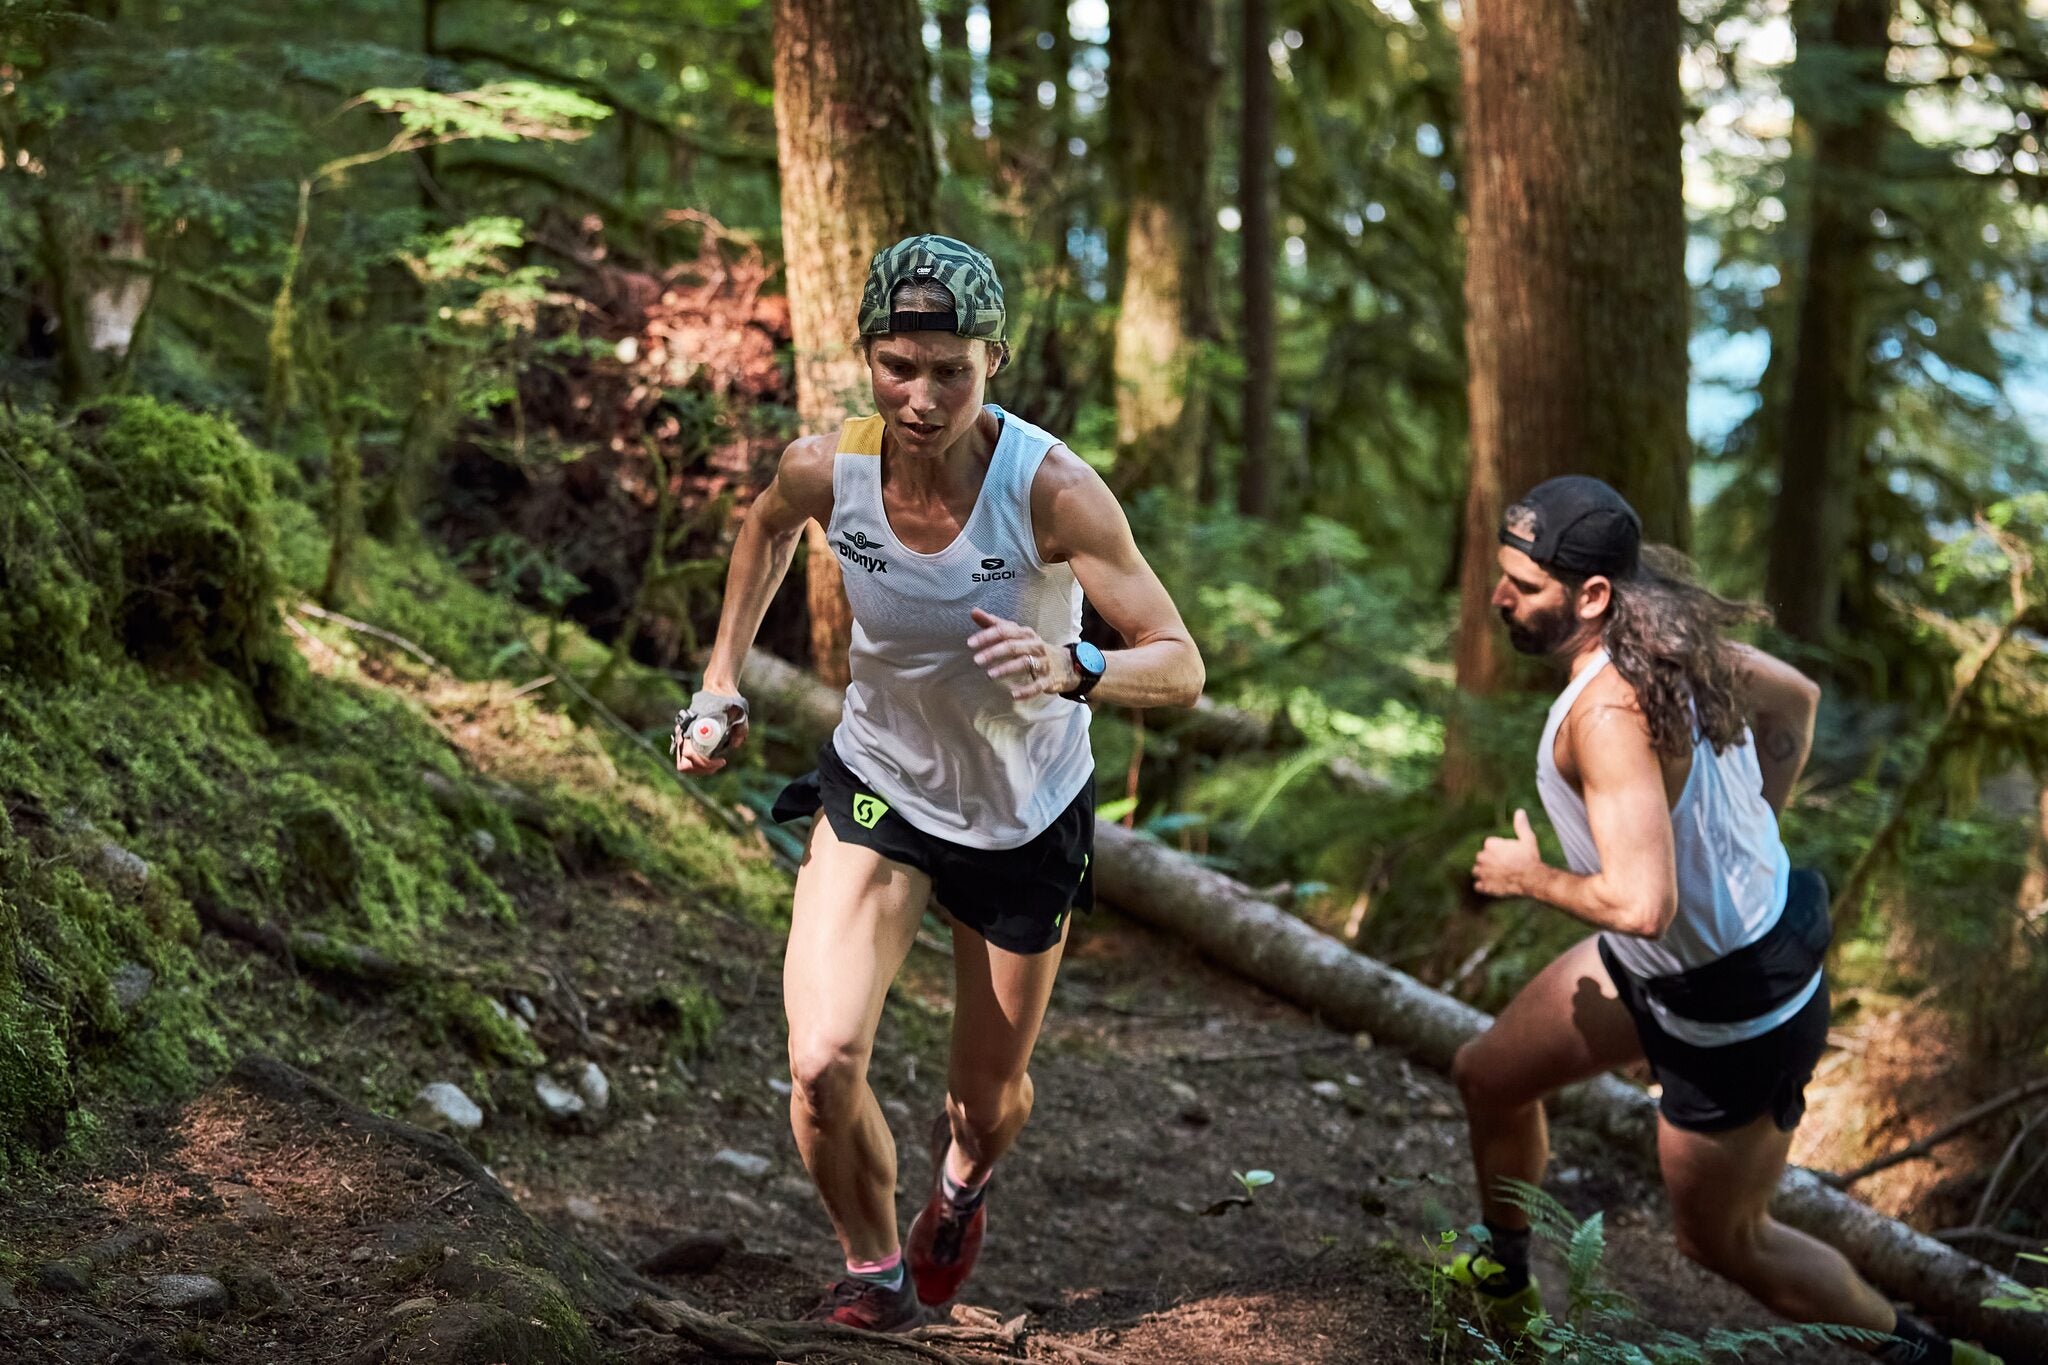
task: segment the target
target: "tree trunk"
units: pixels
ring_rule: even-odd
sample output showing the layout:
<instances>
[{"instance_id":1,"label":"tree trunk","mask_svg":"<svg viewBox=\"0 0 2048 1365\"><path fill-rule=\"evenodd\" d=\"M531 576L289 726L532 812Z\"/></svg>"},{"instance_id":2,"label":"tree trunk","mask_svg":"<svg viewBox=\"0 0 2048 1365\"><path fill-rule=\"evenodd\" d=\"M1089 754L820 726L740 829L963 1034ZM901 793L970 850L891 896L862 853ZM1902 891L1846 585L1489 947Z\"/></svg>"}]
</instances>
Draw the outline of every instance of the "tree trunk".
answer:
<instances>
[{"instance_id":1,"label":"tree trunk","mask_svg":"<svg viewBox=\"0 0 2048 1365\"><path fill-rule=\"evenodd\" d=\"M1824 643L1837 629L1853 526L1855 497L1874 420L1869 395L1871 260L1877 173L1890 117L1886 67L1893 0L1811 0L1804 7L1791 85L1800 120L1813 132L1807 199L1810 229L1805 248L1789 390L1778 441L1779 494L1771 529L1766 594L1783 629L1804 641Z\"/></svg>"},{"instance_id":2,"label":"tree trunk","mask_svg":"<svg viewBox=\"0 0 2048 1365\"><path fill-rule=\"evenodd\" d=\"M792 318L800 421L808 433L831 432L851 412L870 402L866 368L854 342L859 298L870 259L883 246L930 225L936 179L920 13L916 0L774 0L775 101L786 273ZM837 565L820 526L808 526L806 569L814 667L829 684L845 686L851 619Z\"/></svg>"},{"instance_id":3,"label":"tree trunk","mask_svg":"<svg viewBox=\"0 0 2048 1365\"><path fill-rule=\"evenodd\" d=\"M1617 487L1641 513L1647 539L1682 546L1689 540L1687 394L1688 292L1683 272L1684 227L1680 162L1679 18L1676 0L1473 0L1461 30L1469 225L1465 287L1470 427L1469 478L1464 517L1456 681L1466 694L1495 694L1527 676L1515 663L1488 599L1497 578L1496 533L1504 506L1538 482L1567 472L1597 475ZM1454 725L1445 767L1445 786L1458 797L1482 790L1488 783L1462 726Z\"/></svg>"},{"instance_id":4,"label":"tree trunk","mask_svg":"<svg viewBox=\"0 0 2048 1365\"><path fill-rule=\"evenodd\" d=\"M1446 1070L1460 1045L1492 1024L1491 1017L1360 953L1267 902L1227 875L1110 822L1099 822L1095 833L1097 888L1105 901L1199 949L1204 955L1344 1030L1365 1030L1439 1071ZM1776 1217L1838 1248L1879 1290L1923 1307L2013 1359L2048 1359L2048 1316L1984 1309L1981 1302L2011 1287L1994 1269L1878 1213L1800 1168L1789 1168L1771 1207ZM1656 1104L1645 1092L1608 1075L1556 1095L1553 1107L1611 1141L1648 1151L1655 1138ZM830 691L785 665L765 667L750 657L745 674L749 695L799 726L821 734L837 721L839 703Z\"/></svg>"},{"instance_id":5,"label":"tree trunk","mask_svg":"<svg viewBox=\"0 0 2048 1365\"><path fill-rule=\"evenodd\" d=\"M978 175L985 161L985 150L975 134L975 119L972 106L973 82L973 60L968 36L969 0L939 0L935 14L939 40L936 124L938 139L948 170L953 174Z\"/></svg>"},{"instance_id":6,"label":"tree trunk","mask_svg":"<svg viewBox=\"0 0 2048 1365\"><path fill-rule=\"evenodd\" d=\"M1212 335L1210 278L1213 232L1208 188L1216 78L1214 0L1131 0L1116 7L1112 28L1114 51L1110 75L1126 195L1124 273L1113 360L1117 419L1116 483L1121 490L1162 485L1191 498L1196 490L1208 402L1195 386L1200 343Z\"/></svg>"},{"instance_id":7,"label":"tree trunk","mask_svg":"<svg viewBox=\"0 0 2048 1365\"><path fill-rule=\"evenodd\" d=\"M1039 48L1039 34L1049 31L1046 0L987 0L990 35L987 82L991 106L990 143L1000 191L1026 211L1039 211L1034 200L1049 178L1052 160L1047 142L1050 113L1039 101L1038 87L1051 71L1050 51Z\"/></svg>"},{"instance_id":8,"label":"tree trunk","mask_svg":"<svg viewBox=\"0 0 2048 1365\"><path fill-rule=\"evenodd\" d=\"M1268 0L1241 0L1240 29L1242 94L1240 136L1239 201L1241 228L1242 351L1245 374L1242 402L1241 452L1237 484L1237 509L1243 516L1264 517L1269 511L1269 451L1275 395L1273 221L1273 71L1269 48L1272 32Z\"/></svg>"}]
</instances>

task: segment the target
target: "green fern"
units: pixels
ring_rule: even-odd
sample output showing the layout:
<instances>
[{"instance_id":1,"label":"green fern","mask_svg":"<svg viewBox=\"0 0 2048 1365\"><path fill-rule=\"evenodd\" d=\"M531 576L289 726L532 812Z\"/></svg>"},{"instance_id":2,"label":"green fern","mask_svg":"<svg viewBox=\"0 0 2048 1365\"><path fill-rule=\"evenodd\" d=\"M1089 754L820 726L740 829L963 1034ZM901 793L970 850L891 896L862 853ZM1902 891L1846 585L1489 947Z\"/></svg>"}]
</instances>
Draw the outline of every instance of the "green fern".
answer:
<instances>
[{"instance_id":1,"label":"green fern","mask_svg":"<svg viewBox=\"0 0 2048 1365\"><path fill-rule=\"evenodd\" d=\"M1789 1325L1741 1331L1714 1328L1698 1338L1659 1329L1644 1321L1639 1305L1606 1282L1604 1214L1596 1212L1582 1222L1553 1197L1534 1185L1508 1179L1502 1182L1502 1197L1529 1217L1534 1235L1561 1251L1569 1280L1569 1304L1562 1320L1540 1315L1518 1339L1505 1343L1492 1338L1481 1325L1460 1317L1452 1328L1443 1321L1451 1310L1434 1283L1430 1292L1434 1342L1443 1351L1457 1334L1470 1339L1485 1365L1519 1365L1540 1361L1550 1365L1723 1365L1771 1356L1799 1360L1822 1342L1870 1346L1889 1340L1888 1334L1832 1324ZM1448 1256L1458 1234L1447 1231L1440 1235L1432 1256ZM1483 1228L1472 1232L1484 1244Z\"/></svg>"}]
</instances>

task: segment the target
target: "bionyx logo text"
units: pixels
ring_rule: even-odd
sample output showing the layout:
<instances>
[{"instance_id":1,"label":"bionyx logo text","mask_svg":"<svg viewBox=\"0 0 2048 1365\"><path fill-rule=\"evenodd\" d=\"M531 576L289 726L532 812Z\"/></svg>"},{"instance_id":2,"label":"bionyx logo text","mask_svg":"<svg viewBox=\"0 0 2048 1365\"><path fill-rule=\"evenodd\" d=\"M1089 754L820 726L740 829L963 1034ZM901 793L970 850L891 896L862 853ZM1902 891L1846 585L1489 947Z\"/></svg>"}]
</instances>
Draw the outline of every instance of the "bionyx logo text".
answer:
<instances>
[{"instance_id":1,"label":"bionyx logo text","mask_svg":"<svg viewBox=\"0 0 2048 1365\"><path fill-rule=\"evenodd\" d=\"M979 583L1015 578L1015 571L1006 568L1004 559L991 557L981 559L981 567L985 572L972 574L972 581Z\"/></svg>"},{"instance_id":2,"label":"bionyx logo text","mask_svg":"<svg viewBox=\"0 0 2048 1365\"><path fill-rule=\"evenodd\" d=\"M862 551L880 548L882 543L871 539L859 530L841 532L842 542L834 546L840 557L872 574L887 573L887 562Z\"/></svg>"}]
</instances>

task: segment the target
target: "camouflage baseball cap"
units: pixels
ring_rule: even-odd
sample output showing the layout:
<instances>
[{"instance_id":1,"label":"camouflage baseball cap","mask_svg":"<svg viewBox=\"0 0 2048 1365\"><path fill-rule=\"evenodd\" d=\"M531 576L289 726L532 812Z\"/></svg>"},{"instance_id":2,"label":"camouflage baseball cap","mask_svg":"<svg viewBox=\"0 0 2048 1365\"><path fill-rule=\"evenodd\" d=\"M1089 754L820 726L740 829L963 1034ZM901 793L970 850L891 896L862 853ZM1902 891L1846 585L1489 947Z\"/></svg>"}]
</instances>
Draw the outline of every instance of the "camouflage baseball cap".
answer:
<instances>
[{"instance_id":1,"label":"camouflage baseball cap","mask_svg":"<svg viewBox=\"0 0 2048 1365\"><path fill-rule=\"evenodd\" d=\"M999 342L1004 336L1006 318L1003 293L993 262L983 252L955 239L926 233L907 238L877 253L871 265L860 304L859 334L864 337L925 330L946 331L967 337ZM954 313L891 312L888 304L900 284L928 280L944 285L954 297Z\"/></svg>"}]
</instances>

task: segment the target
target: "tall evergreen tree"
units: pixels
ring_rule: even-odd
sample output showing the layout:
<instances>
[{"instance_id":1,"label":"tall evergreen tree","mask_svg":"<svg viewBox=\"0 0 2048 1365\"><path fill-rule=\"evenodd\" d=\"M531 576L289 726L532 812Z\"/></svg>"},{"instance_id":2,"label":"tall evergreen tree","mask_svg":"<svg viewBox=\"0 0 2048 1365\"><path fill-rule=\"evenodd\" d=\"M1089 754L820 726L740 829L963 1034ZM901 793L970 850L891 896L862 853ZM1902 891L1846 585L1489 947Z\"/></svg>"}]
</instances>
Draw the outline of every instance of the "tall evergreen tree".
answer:
<instances>
[{"instance_id":1,"label":"tall evergreen tree","mask_svg":"<svg viewBox=\"0 0 2048 1365\"><path fill-rule=\"evenodd\" d=\"M1776 424L1779 494L1771 527L1766 594L1786 632L1812 643L1831 637L1839 621L1846 555L1850 555L1856 494L1876 416L1870 386L1874 277L1870 258L1877 238L1871 219L1882 195L1877 177L1891 120L1892 90L1886 76L1894 0L1812 0L1797 9L1798 49L1789 84L1812 151L1806 163L1805 239L1790 252L1799 265L1799 295L1782 420Z\"/></svg>"},{"instance_id":2,"label":"tall evergreen tree","mask_svg":"<svg viewBox=\"0 0 2048 1365\"><path fill-rule=\"evenodd\" d=\"M1205 396L1194 391L1200 344L1214 332L1211 263L1214 227L1209 182L1217 88L1215 0L1130 0L1113 11L1111 80L1116 145L1125 196L1123 279L1113 356L1117 419L1117 481L1122 488L1158 484L1193 496L1198 483L1207 407Z\"/></svg>"},{"instance_id":3,"label":"tall evergreen tree","mask_svg":"<svg viewBox=\"0 0 2048 1365\"><path fill-rule=\"evenodd\" d=\"M1487 601L1496 578L1496 531L1506 500L1547 477L1572 472L1598 475L1620 488L1642 514L1648 539L1683 544L1688 538L1686 390L1688 317L1680 163L1679 14L1674 0L1471 0L1461 34L1469 221L1466 281L1470 472L1465 508L1457 679L1468 693L1492 693L1511 677L1507 647Z\"/></svg>"},{"instance_id":4,"label":"tall evergreen tree","mask_svg":"<svg viewBox=\"0 0 2048 1365\"><path fill-rule=\"evenodd\" d=\"M853 339L859 300L869 261L880 247L930 225L936 178L928 90L928 67L917 0L775 0L775 92L785 262L795 351L799 418L806 432L830 431L867 401L867 370ZM838 565L816 523L807 528L806 576L814 668L829 684L845 685L851 620Z\"/></svg>"},{"instance_id":5,"label":"tall evergreen tree","mask_svg":"<svg viewBox=\"0 0 2048 1365\"><path fill-rule=\"evenodd\" d=\"M1237 493L1237 509L1246 516L1263 516L1269 511L1271 434L1276 382L1274 323L1275 298L1273 221L1274 83L1269 47L1272 34L1269 0L1240 0L1240 52L1241 92L1238 205L1241 217L1240 264L1242 353L1245 370L1242 404L1242 434Z\"/></svg>"}]
</instances>

